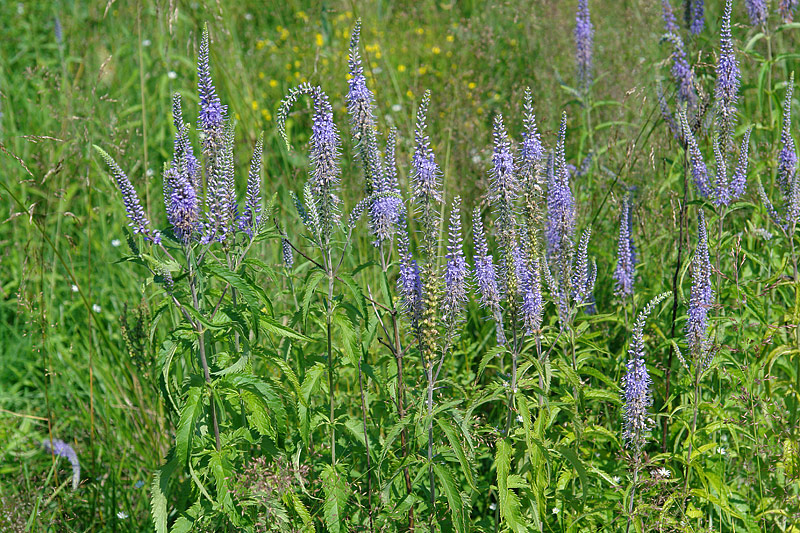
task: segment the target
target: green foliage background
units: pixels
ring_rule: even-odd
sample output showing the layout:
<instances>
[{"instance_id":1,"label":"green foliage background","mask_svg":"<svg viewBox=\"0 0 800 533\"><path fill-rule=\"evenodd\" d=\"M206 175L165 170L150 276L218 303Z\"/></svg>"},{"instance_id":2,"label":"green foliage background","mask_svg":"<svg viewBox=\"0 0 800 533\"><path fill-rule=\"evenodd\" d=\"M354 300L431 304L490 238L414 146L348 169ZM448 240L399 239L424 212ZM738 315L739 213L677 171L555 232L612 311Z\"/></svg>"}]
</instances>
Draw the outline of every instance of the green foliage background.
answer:
<instances>
[{"instance_id":1,"label":"green foliage background","mask_svg":"<svg viewBox=\"0 0 800 533\"><path fill-rule=\"evenodd\" d=\"M274 116L283 94L302 81L320 84L331 96L337 122L346 138L346 56L350 30L359 16L363 23L362 50L381 128L398 127L401 188L407 190L415 108L426 88L433 94L429 128L449 199L461 194L467 212L486 201L492 117L502 111L513 137L520 137L522 93L530 85L545 143L552 148L562 111L569 115L567 158L578 166L590 149L597 155L589 173L573 183L581 226L593 226L591 253L598 261L597 315L582 317L577 329L577 373L567 363L566 347L551 328L544 341L562 353L545 372L551 380L548 410L539 408L533 383L514 408L523 420L510 439L501 436L506 397L495 356L493 327L472 303L438 395L436 476L442 494L433 512L422 496L404 497L394 398L395 361L375 337L376 326L359 295L384 288L375 268L356 271L352 289L343 285L337 352L342 361L334 391L345 470L331 470L320 413L327 408L321 300L311 266L299 257L292 284L280 271L280 241L267 237L250 251L258 266L248 274L258 306L270 307L269 343L252 359L252 372L279 391L265 418L246 421L260 436L218 467L229 485L255 486L250 475L292 479L280 502L253 500L251 512L271 528L369 530L367 505L374 511L375 530L404 530L412 506L423 531L430 515L443 530L623 531L632 488L627 453L621 445L619 389L633 317L611 295L619 205L628 185L637 187L634 221L639 257L636 310L671 287L679 249L677 328L673 337L670 305L657 308L646 329L657 426L648 445L634 524L638 530L797 531L800 367L797 339L800 306L787 237L776 232L768 242L755 230L770 226L753 183L772 189L785 84L797 64L798 26L770 19L768 36L748 25L742 2L734 3L734 36L743 76L737 137L753 124L749 194L727 216L722 234L710 223L711 247L724 266L720 309L714 310L718 355L705 383L689 487L684 486L692 402L692 379L669 355L672 340L681 344L690 280L687 260L695 246L696 219L679 231L684 178L682 151L661 119L655 96L655 80L668 78L668 45L663 45L659 2L592 2L596 74L590 123L574 92L573 2L224 2L1 2L0 16L0 354L0 530L134 531L151 529L151 486L177 435L194 435L191 416L203 403L189 392L180 414L163 399L181 387L189 366L165 381L157 364L179 315L162 309L157 283L128 261L123 227L127 224L118 194L91 145L102 145L124 167L158 226L164 226L160 172L172 151L171 93L182 92L187 120L193 121L197 102L195 60L202 26L207 22L212 35L212 69L219 92L237 120L237 161L244 170L258 134L265 134L264 189L275 196L275 214L291 236L302 232L289 196L307 179L305 151L287 152L275 129ZM722 5L708 1L706 30L687 44L698 79L712 93ZM421 363L410 356L406 360L410 446L423 448L421 394L425 386ZM81 487L72 493L66 462L52 460L39 444L51 435L73 445L83 466ZM366 381L374 485L368 489L359 390L360 360ZM343 180L346 207L361 199L362 178L346 139ZM192 480L186 477L163 504L171 523L187 519ZM359 229L345 263L351 271L373 259L370 235ZM208 508L196 528L235 530L219 507ZM307 137L308 119L303 113L289 124L296 147ZM412 474L428 475L422 457L411 460ZM664 376L672 360L673 387L667 397ZM64 29L61 44L53 36L56 16ZM279 328L290 328L313 341L299 341ZM243 170L236 177L241 192L247 176ZM701 205L690 197L690 214Z\"/></svg>"}]
</instances>

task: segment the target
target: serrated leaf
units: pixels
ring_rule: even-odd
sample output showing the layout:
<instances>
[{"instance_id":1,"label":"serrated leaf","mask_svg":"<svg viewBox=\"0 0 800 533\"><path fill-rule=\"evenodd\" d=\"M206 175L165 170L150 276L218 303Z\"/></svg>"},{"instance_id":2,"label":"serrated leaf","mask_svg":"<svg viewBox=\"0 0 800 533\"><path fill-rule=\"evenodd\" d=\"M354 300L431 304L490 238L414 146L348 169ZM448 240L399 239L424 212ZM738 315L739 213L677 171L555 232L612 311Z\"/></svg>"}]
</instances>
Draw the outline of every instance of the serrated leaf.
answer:
<instances>
[{"instance_id":1,"label":"serrated leaf","mask_svg":"<svg viewBox=\"0 0 800 533\"><path fill-rule=\"evenodd\" d=\"M154 526L156 533L167 533L167 517L168 519L167 503L168 483L170 477L175 470L178 464L174 457L170 457L171 453L169 453L167 462L159 469L155 472L151 486L151 510Z\"/></svg>"},{"instance_id":2,"label":"serrated leaf","mask_svg":"<svg viewBox=\"0 0 800 533\"><path fill-rule=\"evenodd\" d=\"M458 532L466 531L464 504L460 493L450 472L442 465L434 462L433 468L447 499L451 513L453 525Z\"/></svg>"},{"instance_id":3,"label":"serrated leaf","mask_svg":"<svg viewBox=\"0 0 800 533\"><path fill-rule=\"evenodd\" d=\"M281 337L289 338L306 342L310 342L313 340L308 337L284 325L272 318L262 314L258 315L261 324L265 331L272 333Z\"/></svg>"},{"instance_id":4,"label":"serrated leaf","mask_svg":"<svg viewBox=\"0 0 800 533\"><path fill-rule=\"evenodd\" d=\"M466 477L467 481L472 489L478 491L477 487L475 483L470 461L469 461L454 427L445 419L437 417L436 422L445 434L461 466L462 471Z\"/></svg>"},{"instance_id":5,"label":"serrated leaf","mask_svg":"<svg viewBox=\"0 0 800 533\"><path fill-rule=\"evenodd\" d=\"M200 387L191 387L188 392L186 402L182 408L178 424L176 430L176 438L175 455L177 463L182 465L186 463L189 454L192 448L192 443L196 422L203 408L202 395L203 389Z\"/></svg>"},{"instance_id":6,"label":"serrated leaf","mask_svg":"<svg viewBox=\"0 0 800 533\"><path fill-rule=\"evenodd\" d=\"M323 507L325 521L327 528L330 533L341 533L342 529L341 521L344 515L345 507L348 495L346 486L341 476L335 471L331 465L326 465L322 472L323 489L325 493L325 499Z\"/></svg>"}]
</instances>

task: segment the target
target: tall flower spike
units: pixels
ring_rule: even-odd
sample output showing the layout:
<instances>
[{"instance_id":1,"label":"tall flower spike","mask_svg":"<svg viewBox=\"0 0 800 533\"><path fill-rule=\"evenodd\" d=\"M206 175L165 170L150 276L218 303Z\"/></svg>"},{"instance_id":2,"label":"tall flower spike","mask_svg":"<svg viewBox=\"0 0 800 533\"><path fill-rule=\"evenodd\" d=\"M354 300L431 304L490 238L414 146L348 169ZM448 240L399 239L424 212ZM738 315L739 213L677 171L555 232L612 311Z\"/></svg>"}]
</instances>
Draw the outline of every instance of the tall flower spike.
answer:
<instances>
[{"instance_id":1,"label":"tall flower spike","mask_svg":"<svg viewBox=\"0 0 800 533\"><path fill-rule=\"evenodd\" d=\"M509 139L503 122L502 115L497 115L494 120L494 128L493 133L494 149L492 157L492 167L490 171L490 181L491 201L497 213L501 245L509 249L517 244L513 242L515 226L513 209L514 201L519 193L519 185L515 172L514 158L511 152Z\"/></svg>"},{"instance_id":2,"label":"tall flower spike","mask_svg":"<svg viewBox=\"0 0 800 533\"><path fill-rule=\"evenodd\" d=\"M541 164L545 155L541 140L541 136L537 127L536 118L533 107L533 99L530 87L526 87L524 95L523 112L523 124L522 143L520 151L521 164L519 165L521 177L534 176L538 172L538 168Z\"/></svg>"},{"instance_id":3,"label":"tall flower spike","mask_svg":"<svg viewBox=\"0 0 800 533\"><path fill-rule=\"evenodd\" d=\"M337 194L341 170L339 163L341 142L337 128L333 120L333 110L327 96L320 87L304 83L291 90L281 104L277 116L278 130L288 149L292 149L285 131L285 125L289 110L301 95L307 95L313 100L314 112L312 119L312 131L310 141L310 188L319 212L322 242L328 242L340 215L339 205L340 200Z\"/></svg>"},{"instance_id":4,"label":"tall flower spike","mask_svg":"<svg viewBox=\"0 0 800 533\"><path fill-rule=\"evenodd\" d=\"M694 106L697 100L697 96L694 85L694 74L687 60L683 41L677 33L668 33L665 38L673 45L671 73L677 87L676 98L679 104L684 104L688 106Z\"/></svg>"},{"instance_id":5,"label":"tall flower spike","mask_svg":"<svg viewBox=\"0 0 800 533\"><path fill-rule=\"evenodd\" d=\"M282 239L282 254L284 266L291 271L293 267L294 263L294 259L292 249L290 244L287 239Z\"/></svg>"},{"instance_id":6,"label":"tall flower spike","mask_svg":"<svg viewBox=\"0 0 800 533\"><path fill-rule=\"evenodd\" d=\"M644 328L648 317L656 306L672 293L668 292L659 295L649 302L645 308L640 312L634 325L633 335L628 351L628 361L626 365L626 374L623 378L623 427L622 436L626 446L633 449L638 453L646 443L648 431L653 427L654 423L648 411L652 404L651 381L645 362Z\"/></svg>"},{"instance_id":7,"label":"tall flower spike","mask_svg":"<svg viewBox=\"0 0 800 533\"><path fill-rule=\"evenodd\" d=\"M797 166L798 158L796 153L795 144L791 132L791 109L794 81L794 73L792 72L786 91L783 107L783 121L781 133L781 149L778 155L777 182L785 198L789 195L790 184L791 184L797 171Z\"/></svg>"},{"instance_id":8,"label":"tall flower spike","mask_svg":"<svg viewBox=\"0 0 800 533\"><path fill-rule=\"evenodd\" d=\"M95 148L111 170L118 188L121 193L125 207L127 216L130 220L129 226L133 229L133 233L140 233L147 239L159 244L161 238L159 233L150 229L150 224L142 207L136 192L128 177L114 159L102 149L95 145Z\"/></svg>"},{"instance_id":9,"label":"tall flower spike","mask_svg":"<svg viewBox=\"0 0 800 533\"><path fill-rule=\"evenodd\" d=\"M412 166L411 179L413 186L413 199L420 204L442 201L440 186L440 170L436 162L427 133L427 113L430 103L430 91L426 91L423 96L418 109L415 130L415 149L412 158Z\"/></svg>"},{"instance_id":10,"label":"tall flower spike","mask_svg":"<svg viewBox=\"0 0 800 533\"><path fill-rule=\"evenodd\" d=\"M527 333L537 335L541 330L543 310L544 304L541 291L541 273L539 261L537 257L533 257L527 262L529 263L522 277L521 284L522 301L521 306L522 320Z\"/></svg>"},{"instance_id":11,"label":"tall flower spike","mask_svg":"<svg viewBox=\"0 0 800 533\"><path fill-rule=\"evenodd\" d=\"M565 153L566 113L563 113L560 126L554 162L548 166L547 221L545 235L547 243L548 255L557 257L565 250L572 246L575 230L575 205L569 181L569 173L566 162Z\"/></svg>"},{"instance_id":12,"label":"tall flower spike","mask_svg":"<svg viewBox=\"0 0 800 533\"><path fill-rule=\"evenodd\" d=\"M490 310L496 323L497 344L505 344L505 339L502 316L502 310L500 305L501 295L497 279L497 275L492 256L489 252L485 233L479 209L477 206L473 212L473 234L475 255L474 260L474 280L479 294L481 306Z\"/></svg>"},{"instance_id":13,"label":"tall flower spike","mask_svg":"<svg viewBox=\"0 0 800 533\"><path fill-rule=\"evenodd\" d=\"M780 0L778 9L783 23L791 23L798 5L798 0Z\"/></svg>"},{"instance_id":14,"label":"tall flower spike","mask_svg":"<svg viewBox=\"0 0 800 533\"><path fill-rule=\"evenodd\" d=\"M69 444L59 439L54 439L52 442L52 446L50 439L44 439L42 442L42 446L53 455L67 459L70 463L73 472L72 481L72 486L73 490L77 489L80 482L80 478L81 468L79 460L75 451Z\"/></svg>"},{"instance_id":15,"label":"tall flower spike","mask_svg":"<svg viewBox=\"0 0 800 533\"><path fill-rule=\"evenodd\" d=\"M422 285L418 263L412 258L408 233L403 227L398 232L398 249L400 269L397 283L403 310L411 323L412 329L415 335L419 337L419 323L422 307Z\"/></svg>"},{"instance_id":16,"label":"tall flower spike","mask_svg":"<svg viewBox=\"0 0 800 533\"><path fill-rule=\"evenodd\" d=\"M713 147L716 167L715 170L715 182L713 198L713 203L717 206L728 206L731 200L729 186L728 188L727 165L726 160L722 153L721 145L722 139L717 139L712 143Z\"/></svg>"},{"instance_id":17,"label":"tall flower spike","mask_svg":"<svg viewBox=\"0 0 800 533\"><path fill-rule=\"evenodd\" d=\"M766 4L766 0L745 0L745 3L749 18L752 26L758 26L764 24L768 17L768 8Z\"/></svg>"},{"instance_id":18,"label":"tall flower spike","mask_svg":"<svg viewBox=\"0 0 800 533\"><path fill-rule=\"evenodd\" d=\"M200 165L197 159L194 155L191 143L189 139L189 125L183 121L181 100L180 93L173 93L173 122L176 129L174 144L173 166L176 166L180 172L184 174L195 190L199 190L201 185L201 178Z\"/></svg>"},{"instance_id":19,"label":"tall flower spike","mask_svg":"<svg viewBox=\"0 0 800 533\"><path fill-rule=\"evenodd\" d=\"M741 143L738 161L730 183L730 194L733 200L739 198L746 192L747 181L748 157L749 153L749 143L752 127L747 129Z\"/></svg>"},{"instance_id":20,"label":"tall flower spike","mask_svg":"<svg viewBox=\"0 0 800 533\"><path fill-rule=\"evenodd\" d=\"M164 182L171 182L167 217L169 222L172 226L175 234L182 242L188 243L199 229L200 217L199 204L196 192L186 175L173 166L165 171Z\"/></svg>"},{"instance_id":21,"label":"tall flower spike","mask_svg":"<svg viewBox=\"0 0 800 533\"><path fill-rule=\"evenodd\" d=\"M635 279L635 253L632 246L633 242L631 231L631 214L632 214L630 194L627 194L623 202L620 217L620 227L618 245L617 265L613 277L615 281L615 287L614 291L616 295L623 299L633 296Z\"/></svg>"},{"instance_id":22,"label":"tall flower spike","mask_svg":"<svg viewBox=\"0 0 800 533\"><path fill-rule=\"evenodd\" d=\"M380 183L380 188L375 192L387 194L374 200L370 207L370 221L371 231L375 238L374 245L379 247L382 242L390 240L401 219L403 208L403 203L399 196L400 192L398 184L395 154L396 142L396 131L392 128L387 141L385 163L383 174L383 178Z\"/></svg>"},{"instance_id":23,"label":"tall flower spike","mask_svg":"<svg viewBox=\"0 0 800 533\"><path fill-rule=\"evenodd\" d=\"M591 227L584 229L578 247L576 261L572 274L572 281L573 299L576 305L581 305L589 302L589 297L593 291L594 281L589 263L588 252L588 246L591 235Z\"/></svg>"},{"instance_id":24,"label":"tall flower spike","mask_svg":"<svg viewBox=\"0 0 800 533\"><path fill-rule=\"evenodd\" d=\"M731 17L732 5L731 0L727 0L724 12L721 34L721 47L716 70L717 77L715 89L715 101L717 118L720 131L720 141L725 150L729 147L735 123L736 105L740 83L740 71L735 55L731 34Z\"/></svg>"},{"instance_id":25,"label":"tall flower spike","mask_svg":"<svg viewBox=\"0 0 800 533\"><path fill-rule=\"evenodd\" d=\"M350 42L348 61L350 79L348 81L347 105L352 131L353 138L358 148L358 152L365 175L365 191L367 196L375 192L374 183L380 176L380 170L375 165L377 161L370 150L374 148L375 138L374 97L367 85L361 61L359 46L361 23L359 18L353 29Z\"/></svg>"},{"instance_id":26,"label":"tall flower spike","mask_svg":"<svg viewBox=\"0 0 800 533\"><path fill-rule=\"evenodd\" d=\"M445 292L442 302L442 310L447 323L453 324L462 312L468 299L467 288L467 276L468 270L463 251L461 225L461 199L457 195L453 201L450 220L444 277L445 287Z\"/></svg>"},{"instance_id":27,"label":"tall flower spike","mask_svg":"<svg viewBox=\"0 0 800 533\"><path fill-rule=\"evenodd\" d=\"M690 32L693 35L698 35L702 32L704 25L704 0L685 0L685 19Z\"/></svg>"},{"instance_id":28,"label":"tall flower spike","mask_svg":"<svg viewBox=\"0 0 800 533\"><path fill-rule=\"evenodd\" d=\"M679 29L674 13L669 0L661 0L662 8L662 17L666 33L670 33L678 35Z\"/></svg>"},{"instance_id":29,"label":"tall flower spike","mask_svg":"<svg viewBox=\"0 0 800 533\"><path fill-rule=\"evenodd\" d=\"M261 196L261 177L262 163L263 141L263 133L259 135L253 154L248 175L247 188L245 204L245 210L239 221L240 227L245 232L252 238L255 230L259 224L262 199Z\"/></svg>"},{"instance_id":30,"label":"tall flower spike","mask_svg":"<svg viewBox=\"0 0 800 533\"><path fill-rule=\"evenodd\" d=\"M685 112L679 110L679 119L682 125L683 135L686 142L689 154L691 170L693 179L698 192L702 197L707 198L711 193L707 168L694 136L690 128L686 119Z\"/></svg>"},{"instance_id":31,"label":"tall flower spike","mask_svg":"<svg viewBox=\"0 0 800 533\"><path fill-rule=\"evenodd\" d=\"M708 248L706 226L702 209L698 216L698 243L692 263L692 283L686 331L687 343L696 361L703 361L707 349L707 318L708 312L713 302L714 293L711 284L711 267Z\"/></svg>"},{"instance_id":32,"label":"tall flower spike","mask_svg":"<svg viewBox=\"0 0 800 533\"><path fill-rule=\"evenodd\" d=\"M207 24L203 29L198 58L198 88L200 103L199 124L207 140L216 135L219 131L226 117L227 107L222 105L214 86L210 71L209 48L209 34Z\"/></svg>"},{"instance_id":33,"label":"tall flower spike","mask_svg":"<svg viewBox=\"0 0 800 533\"><path fill-rule=\"evenodd\" d=\"M576 16L576 26L574 32L576 47L576 58L578 86L584 93L587 92L592 83L593 49L593 34L594 32L590 17L590 13L588 5L588 0L578 0L578 6Z\"/></svg>"}]
</instances>

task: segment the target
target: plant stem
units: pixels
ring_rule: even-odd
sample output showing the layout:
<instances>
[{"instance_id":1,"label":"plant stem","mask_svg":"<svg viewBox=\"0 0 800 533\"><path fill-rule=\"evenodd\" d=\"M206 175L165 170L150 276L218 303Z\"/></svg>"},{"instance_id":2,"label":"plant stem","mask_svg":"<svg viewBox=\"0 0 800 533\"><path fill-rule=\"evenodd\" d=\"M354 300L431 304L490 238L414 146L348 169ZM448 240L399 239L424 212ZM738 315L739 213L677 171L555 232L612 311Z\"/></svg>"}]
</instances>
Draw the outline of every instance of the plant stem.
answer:
<instances>
[{"instance_id":1,"label":"plant stem","mask_svg":"<svg viewBox=\"0 0 800 533\"><path fill-rule=\"evenodd\" d=\"M328 284L327 307L326 319L327 339L328 376L329 396L329 403L330 407L329 414L330 433L331 459L331 466L335 468L336 460L335 421L334 377L334 372L332 348L332 306L334 278L333 277L329 257L328 264Z\"/></svg>"},{"instance_id":2,"label":"plant stem","mask_svg":"<svg viewBox=\"0 0 800 533\"><path fill-rule=\"evenodd\" d=\"M693 449L693 441L696 430L699 407L700 395L700 384L701 362L699 357L695 357L695 364L694 389L693 416L691 430L689 437L689 444L686 465L686 471L684 487L685 492L688 488L691 471L690 463Z\"/></svg>"},{"instance_id":3,"label":"plant stem","mask_svg":"<svg viewBox=\"0 0 800 533\"><path fill-rule=\"evenodd\" d=\"M679 233L677 247L677 256L675 268L672 281L672 291L673 299L670 337L675 339L679 298L678 281L682 264L682 255L684 236L684 229L686 216L688 196L688 153L684 144L683 181L683 199L680 204L679 215ZM671 378L674 354L674 345L670 343L669 353L666 367L665 378L665 387L664 406L669 401L671 382ZM662 420L662 452L666 452L667 442L667 438L668 422L666 416Z\"/></svg>"},{"instance_id":4,"label":"plant stem","mask_svg":"<svg viewBox=\"0 0 800 533\"><path fill-rule=\"evenodd\" d=\"M205 334L202 325L199 321L194 321L194 325L198 335L199 356L206 383L210 386L211 382L210 374L206 356L205 343ZM196 311L200 312L196 281L196 271L191 252L185 247L186 258L189 265L190 288L192 297L193 306ZM221 444L219 427L213 395L212 393L210 400L211 415L216 447L218 453L221 449Z\"/></svg>"},{"instance_id":5,"label":"plant stem","mask_svg":"<svg viewBox=\"0 0 800 533\"><path fill-rule=\"evenodd\" d=\"M428 447L427 452L429 472L430 496L431 509L430 516L430 525L432 530L435 513L434 511L435 503L435 483L432 460L433 458L433 421L432 417L433 403L433 387L434 383L433 370L433 361L427 362L427 376L428 380L427 395L427 416Z\"/></svg>"},{"instance_id":6,"label":"plant stem","mask_svg":"<svg viewBox=\"0 0 800 533\"><path fill-rule=\"evenodd\" d=\"M628 519L626 529L626 533L629 533L631 524L633 520L633 516L635 496L638 481L639 465L640 457L640 453L638 450L635 452L634 463L635 461L634 472L633 485L631 491L628 508Z\"/></svg>"},{"instance_id":7,"label":"plant stem","mask_svg":"<svg viewBox=\"0 0 800 533\"><path fill-rule=\"evenodd\" d=\"M368 500L367 502L370 527L370 531L374 531L372 512L371 497L372 490L371 467L370 449L368 436L367 415L365 396L363 384L363 376L361 364L361 359L359 359L358 366L359 387L360 391L363 429L364 433L364 441L366 453L367 473L367 478L368 486L367 491Z\"/></svg>"}]
</instances>

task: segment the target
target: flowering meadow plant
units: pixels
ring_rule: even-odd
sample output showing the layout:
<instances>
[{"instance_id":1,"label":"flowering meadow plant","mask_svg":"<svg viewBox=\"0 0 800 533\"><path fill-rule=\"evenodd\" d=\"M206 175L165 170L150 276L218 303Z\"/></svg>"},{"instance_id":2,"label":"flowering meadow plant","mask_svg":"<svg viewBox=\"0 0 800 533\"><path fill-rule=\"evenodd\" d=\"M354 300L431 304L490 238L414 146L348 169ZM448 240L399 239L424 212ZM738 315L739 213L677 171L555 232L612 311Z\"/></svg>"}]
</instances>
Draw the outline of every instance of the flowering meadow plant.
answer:
<instances>
[{"instance_id":1,"label":"flowering meadow plant","mask_svg":"<svg viewBox=\"0 0 800 533\"><path fill-rule=\"evenodd\" d=\"M37 182L36 165L45 155L16 154L19 140L0 129L0 151L28 177L0 186L0 203L11 206L0 239L23 225L37 236L17 251L25 283L0 283L0 316L19 325L22 336L0 329L10 360L0 371L0 415L15 421L0 468L0 529L310 532L796 531L800 526L800 365L800 278L797 249L800 191L794 126L795 2L671 0L610 8L595 0L572 0L554 7L456 4L436 6L332 3L321 7L232 5L165 7L162 32L133 38L141 103L128 109L116 89L131 86L111 58L94 77L75 69L74 20L67 12L48 14L64 100L46 109L66 109L60 135L34 137L37 142L84 142L52 151L57 160ZM94 113L70 94L90 77L95 104L113 117L82 137L74 130ZM0 80L3 128L26 110ZM77 154L88 163L64 173L61 164ZM109 5L107 17L133 13L128 6ZM142 6L137 31L148 30L149 8ZM9 315L4 302L15 293L19 306ZM630 26L620 38L617 10ZM41 74L32 66L15 83ZM48 72L34 94L47 94ZM15 357L27 345L31 362Z\"/></svg>"}]
</instances>

